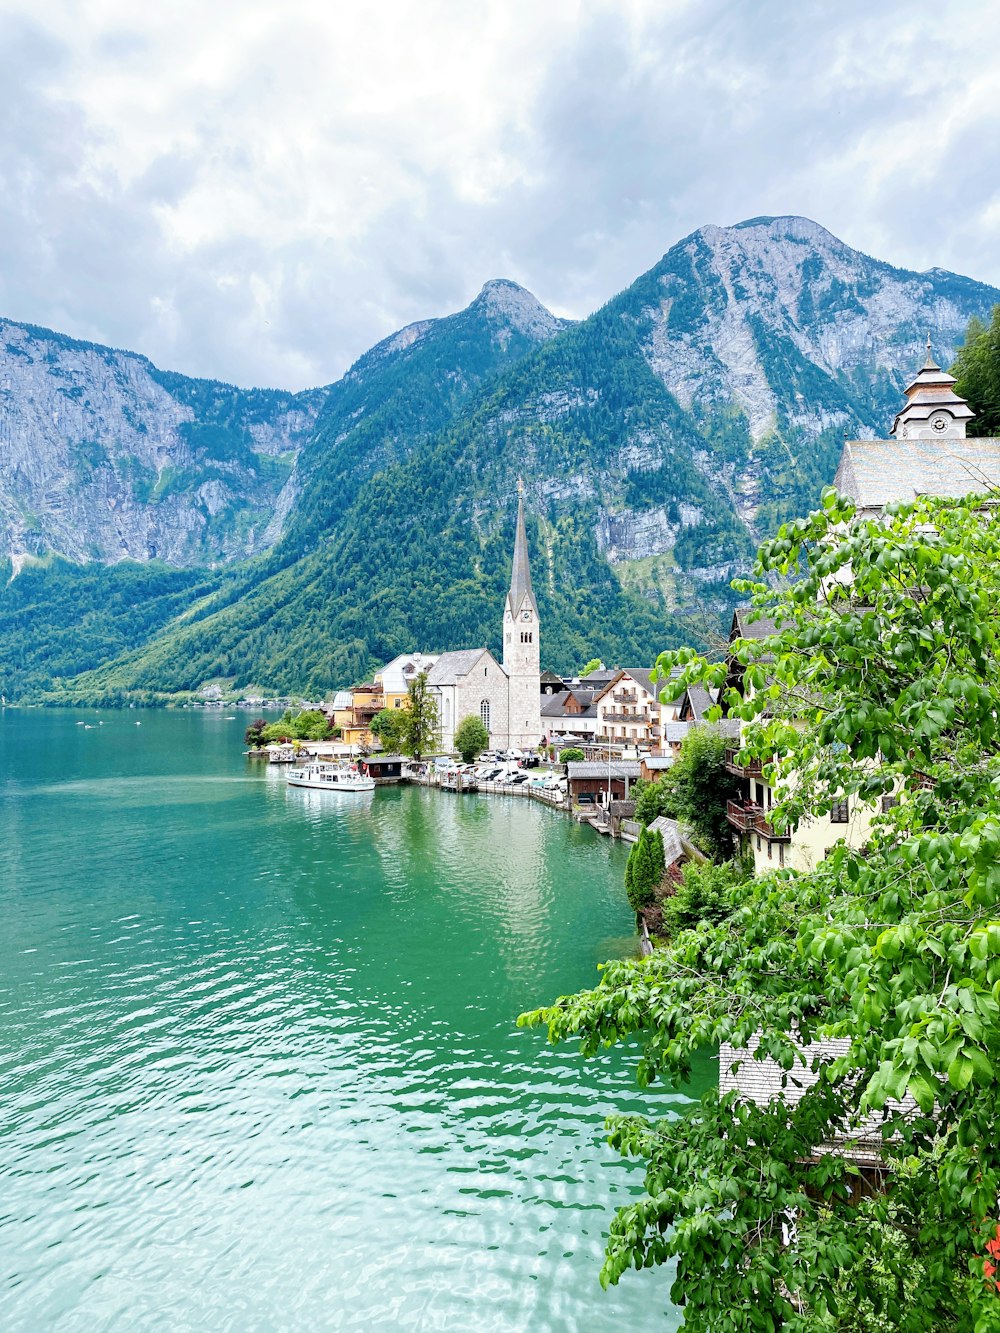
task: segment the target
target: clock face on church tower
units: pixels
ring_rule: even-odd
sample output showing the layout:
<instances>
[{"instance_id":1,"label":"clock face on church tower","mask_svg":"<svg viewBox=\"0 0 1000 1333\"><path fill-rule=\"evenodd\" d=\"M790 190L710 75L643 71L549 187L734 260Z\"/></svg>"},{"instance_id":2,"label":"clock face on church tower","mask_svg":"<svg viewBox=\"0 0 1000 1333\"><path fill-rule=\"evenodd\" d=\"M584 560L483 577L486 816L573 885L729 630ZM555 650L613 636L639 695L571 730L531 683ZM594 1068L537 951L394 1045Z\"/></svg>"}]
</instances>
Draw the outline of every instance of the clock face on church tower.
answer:
<instances>
[{"instance_id":1,"label":"clock face on church tower","mask_svg":"<svg viewBox=\"0 0 1000 1333\"><path fill-rule=\"evenodd\" d=\"M531 613L529 609L525 608L521 614L521 619L526 622L531 620Z\"/></svg>"},{"instance_id":2,"label":"clock face on church tower","mask_svg":"<svg viewBox=\"0 0 1000 1333\"><path fill-rule=\"evenodd\" d=\"M941 432L945 430L948 422L944 416L937 416L932 423L933 429L938 432Z\"/></svg>"}]
</instances>

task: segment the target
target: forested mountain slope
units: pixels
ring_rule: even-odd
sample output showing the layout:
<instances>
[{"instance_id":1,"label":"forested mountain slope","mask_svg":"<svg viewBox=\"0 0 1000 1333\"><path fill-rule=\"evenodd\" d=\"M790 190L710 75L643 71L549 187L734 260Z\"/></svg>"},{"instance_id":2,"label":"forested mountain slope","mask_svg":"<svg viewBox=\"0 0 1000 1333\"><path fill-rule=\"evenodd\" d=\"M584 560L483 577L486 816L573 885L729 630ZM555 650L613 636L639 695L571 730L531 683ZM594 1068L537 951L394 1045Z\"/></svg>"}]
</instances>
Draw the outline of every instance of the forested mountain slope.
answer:
<instances>
[{"instance_id":1,"label":"forested mountain slope","mask_svg":"<svg viewBox=\"0 0 1000 1333\"><path fill-rule=\"evenodd\" d=\"M492 283L462 315L412 326L370 351L326 396L314 434L299 456L284 538L264 557L219 576L217 590L134 650L70 687L81 698L132 690L177 690L217 677L315 693L362 675L372 664L413 646L430 650L485 643L497 649L518 474L524 477L545 664L565 671L596 652L607 660L646 659L666 643L699 636L698 617L731 605L730 579L746 567L756 543L780 518L807 510L834 472L843 437L885 434L930 332L937 356L948 364L972 315L987 316L1000 291L942 271L910 273L861 255L804 218L761 218L729 228L705 227L674 246L653 269L588 319L565 328L514 284Z\"/></svg>"}]
</instances>

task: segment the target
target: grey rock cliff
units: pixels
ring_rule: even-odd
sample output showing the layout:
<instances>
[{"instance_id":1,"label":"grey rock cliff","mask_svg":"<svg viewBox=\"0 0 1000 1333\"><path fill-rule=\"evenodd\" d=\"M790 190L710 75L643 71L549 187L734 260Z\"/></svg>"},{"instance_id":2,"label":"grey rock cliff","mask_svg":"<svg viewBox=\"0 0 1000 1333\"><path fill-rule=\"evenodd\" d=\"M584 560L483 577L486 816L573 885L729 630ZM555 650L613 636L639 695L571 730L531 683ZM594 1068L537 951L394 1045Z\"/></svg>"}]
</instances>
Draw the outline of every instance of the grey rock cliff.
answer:
<instances>
[{"instance_id":1,"label":"grey rock cliff","mask_svg":"<svg viewBox=\"0 0 1000 1333\"><path fill-rule=\"evenodd\" d=\"M276 521L294 499L293 471L299 451L312 431L324 393L293 395L269 391L243 391L224 385L161 374L141 356L80 342L8 321L0 321L0 553L21 561L24 556L54 551L75 560L161 559L176 565L210 564L251 555L273 541Z\"/></svg>"}]
</instances>

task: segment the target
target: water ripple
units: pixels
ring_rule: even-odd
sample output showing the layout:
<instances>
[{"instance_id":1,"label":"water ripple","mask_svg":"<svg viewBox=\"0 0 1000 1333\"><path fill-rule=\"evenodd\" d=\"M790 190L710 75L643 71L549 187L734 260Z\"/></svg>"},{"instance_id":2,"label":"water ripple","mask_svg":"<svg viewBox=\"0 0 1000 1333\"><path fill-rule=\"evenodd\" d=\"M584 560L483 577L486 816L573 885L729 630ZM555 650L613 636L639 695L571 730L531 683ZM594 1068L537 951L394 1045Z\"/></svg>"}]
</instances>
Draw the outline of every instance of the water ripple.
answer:
<instances>
[{"instance_id":1,"label":"water ripple","mask_svg":"<svg viewBox=\"0 0 1000 1333\"><path fill-rule=\"evenodd\" d=\"M242 769L232 732L184 715L145 716L142 732L71 733L66 714L18 717L35 741L10 745L11 715L3 715L4 805L11 831L0 851L0 904L6 929L0 989L0 1325L5 1329L299 1328L535 1331L678 1327L663 1274L643 1274L605 1296L595 1281L611 1206L635 1189L636 1170L607 1149L600 1124L609 1110L681 1113L689 1098L669 1090L640 1094L618 1054L590 1063L513 1026L520 1008L594 981L606 940L628 941L630 921L620 888L622 851L526 802L447 797L422 790L379 791L367 805L290 799L274 774Z\"/></svg>"}]
</instances>

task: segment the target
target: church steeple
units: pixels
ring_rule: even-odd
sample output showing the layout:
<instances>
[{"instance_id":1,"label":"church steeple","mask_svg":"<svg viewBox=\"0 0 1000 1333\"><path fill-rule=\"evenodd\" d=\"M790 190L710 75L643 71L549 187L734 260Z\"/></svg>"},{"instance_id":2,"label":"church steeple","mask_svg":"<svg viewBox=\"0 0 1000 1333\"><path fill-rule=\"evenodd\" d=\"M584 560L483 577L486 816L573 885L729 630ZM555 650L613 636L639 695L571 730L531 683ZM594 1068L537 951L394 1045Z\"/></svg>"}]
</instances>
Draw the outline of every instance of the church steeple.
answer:
<instances>
[{"instance_id":1,"label":"church steeple","mask_svg":"<svg viewBox=\"0 0 1000 1333\"><path fill-rule=\"evenodd\" d=\"M524 483L518 479L518 504L510 589L505 602L503 621L503 668L508 680L509 729L511 746L522 749L535 747L542 737L540 709L540 629L538 607L532 590L524 515Z\"/></svg>"},{"instance_id":2,"label":"church steeple","mask_svg":"<svg viewBox=\"0 0 1000 1333\"><path fill-rule=\"evenodd\" d=\"M927 359L915 378L906 388L907 402L895 418L890 434L897 439L926 439L930 438L965 439L967 422L975 416L966 402L954 392L955 378L942 370L933 357L929 335L927 341Z\"/></svg>"},{"instance_id":3,"label":"church steeple","mask_svg":"<svg viewBox=\"0 0 1000 1333\"><path fill-rule=\"evenodd\" d=\"M536 618L539 613L532 589L523 508L523 482L519 477L518 484L518 506L511 581L507 607L512 618L517 616L526 600L528 605Z\"/></svg>"}]
</instances>

